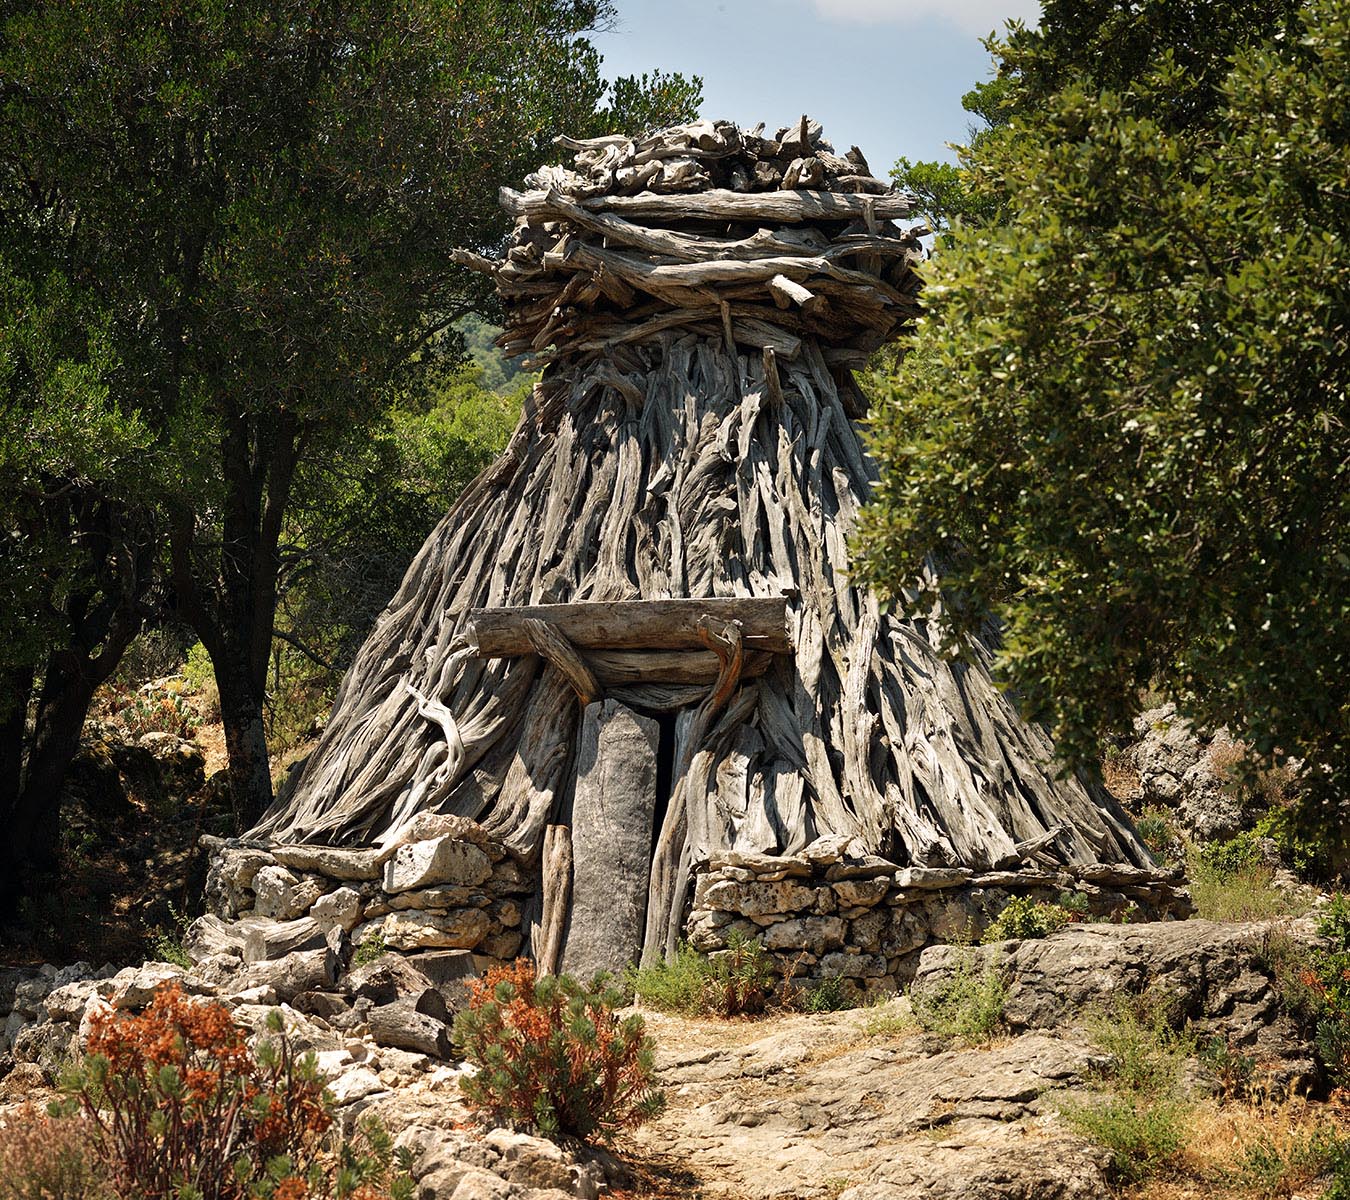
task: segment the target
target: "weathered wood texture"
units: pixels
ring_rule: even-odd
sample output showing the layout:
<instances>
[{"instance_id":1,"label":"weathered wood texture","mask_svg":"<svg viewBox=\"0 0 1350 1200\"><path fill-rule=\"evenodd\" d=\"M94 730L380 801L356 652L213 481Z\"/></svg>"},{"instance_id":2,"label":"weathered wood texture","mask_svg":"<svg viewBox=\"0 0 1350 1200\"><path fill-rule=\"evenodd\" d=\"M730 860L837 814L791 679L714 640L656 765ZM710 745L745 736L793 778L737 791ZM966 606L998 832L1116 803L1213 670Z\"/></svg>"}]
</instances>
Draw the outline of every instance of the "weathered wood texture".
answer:
<instances>
[{"instance_id":1,"label":"weathered wood texture","mask_svg":"<svg viewBox=\"0 0 1350 1200\"><path fill-rule=\"evenodd\" d=\"M540 973L553 974L557 972L571 901L573 858L569 826L551 825L546 828L543 844L541 867L541 917L529 928L531 949Z\"/></svg>"},{"instance_id":2,"label":"weathered wood texture","mask_svg":"<svg viewBox=\"0 0 1350 1200\"><path fill-rule=\"evenodd\" d=\"M539 652L528 631L535 621L554 628L576 648L609 650L640 649L655 650L700 649L706 646L699 624L706 618L738 622L747 648L781 653L790 649L786 623L787 601L779 597L712 597L700 599L670 599L579 603L469 610L464 636L481 657L519 656Z\"/></svg>"},{"instance_id":3,"label":"weathered wood texture","mask_svg":"<svg viewBox=\"0 0 1350 1200\"><path fill-rule=\"evenodd\" d=\"M860 155L834 156L813 124L774 135L703 123L640 142L606 139L580 146L574 168L547 168L531 178L503 261L465 257L494 274L507 314L506 346L549 361L504 455L468 489L424 546L344 681L333 714L292 798L273 809L253 834L294 841L369 842L386 837L419 811L451 812L478 819L536 862L549 825L564 823L584 678L569 679L564 655L481 658L468 641L471 611L589 602L757 600L782 605L791 652L762 661L750 625L688 652L698 677L610 668L614 655L660 652L615 628L606 647L585 648L578 628L560 628L606 696L674 714L674 785L652 855L645 955L660 954L677 936L692 863L724 850L796 851L820 834L846 834L899 863L993 868L1017 860L1017 846L1065 827L1041 852L1062 863L1149 862L1147 850L1109 797L1056 774L1050 742L993 684L984 659L962 664L947 659L929 622L887 614L849 579L847 541L876 476L856 424L862 397L844 368L907 327L917 309L919 242L887 219L900 199L877 194ZM710 193L727 191L760 204L710 208Z\"/></svg>"}]
</instances>

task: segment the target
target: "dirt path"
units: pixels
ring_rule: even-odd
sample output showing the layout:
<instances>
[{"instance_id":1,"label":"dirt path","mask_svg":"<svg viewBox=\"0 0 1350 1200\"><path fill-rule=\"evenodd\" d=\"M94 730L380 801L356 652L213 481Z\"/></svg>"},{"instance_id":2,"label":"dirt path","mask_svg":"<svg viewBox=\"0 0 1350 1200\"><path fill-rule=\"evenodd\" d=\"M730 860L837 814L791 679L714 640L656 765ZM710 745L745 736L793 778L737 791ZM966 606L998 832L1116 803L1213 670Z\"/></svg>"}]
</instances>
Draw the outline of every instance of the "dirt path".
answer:
<instances>
[{"instance_id":1,"label":"dirt path","mask_svg":"<svg viewBox=\"0 0 1350 1200\"><path fill-rule=\"evenodd\" d=\"M844 1200L894 1200L990 1197L1081 1200L1106 1194L1098 1156L1056 1120L1054 1094L1081 1085L1101 1056L1080 1042L1039 1035L1008 1039L986 1048L953 1051L914 1030L898 1030L904 1001L879 1010L783 1017L762 1023L687 1020L649 1013L648 1024L658 1044L658 1072L670 1100L666 1115L634 1136L631 1147L642 1157L681 1173L707 1195L762 1200L833 1198Z\"/></svg>"}]
</instances>

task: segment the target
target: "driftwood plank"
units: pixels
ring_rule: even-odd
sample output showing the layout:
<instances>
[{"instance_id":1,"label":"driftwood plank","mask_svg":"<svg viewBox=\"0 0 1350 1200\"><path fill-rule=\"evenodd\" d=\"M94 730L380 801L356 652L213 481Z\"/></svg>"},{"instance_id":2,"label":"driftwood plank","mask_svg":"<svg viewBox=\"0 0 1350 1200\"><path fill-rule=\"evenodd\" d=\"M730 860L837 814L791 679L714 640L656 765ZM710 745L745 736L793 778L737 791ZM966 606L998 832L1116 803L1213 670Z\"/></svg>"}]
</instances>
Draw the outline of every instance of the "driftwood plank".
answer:
<instances>
[{"instance_id":1,"label":"driftwood plank","mask_svg":"<svg viewBox=\"0 0 1350 1200\"><path fill-rule=\"evenodd\" d=\"M555 626L574 646L584 649L705 649L700 626L706 617L740 624L742 641L747 649L782 653L790 650L786 622L786 598L736 596L672 600L604 601L497 608L474 608L467 615L463 634L480 658L511 657L537 652L527 633L526 621L537 620Z\"/></svg>"},{"instance_id":2,"label":"driftwood plank","mask_svg":"<svg viewBox=\"0 0 1350 1200\"><path fill-rule=\"evenodd\" d=\"M912 198L899 194L875 197L819 191L783 191L747 194L715 189L687 195L662 195L647 193L631 196L596 196L582 200L583 206L596 211L612 211L631 217L672 220L695 218L741 221L770 221L792 224L810 221L844 221L866 219L867 214L880 221L906 219L912 215Z\"/></svg>"}]
</instances>

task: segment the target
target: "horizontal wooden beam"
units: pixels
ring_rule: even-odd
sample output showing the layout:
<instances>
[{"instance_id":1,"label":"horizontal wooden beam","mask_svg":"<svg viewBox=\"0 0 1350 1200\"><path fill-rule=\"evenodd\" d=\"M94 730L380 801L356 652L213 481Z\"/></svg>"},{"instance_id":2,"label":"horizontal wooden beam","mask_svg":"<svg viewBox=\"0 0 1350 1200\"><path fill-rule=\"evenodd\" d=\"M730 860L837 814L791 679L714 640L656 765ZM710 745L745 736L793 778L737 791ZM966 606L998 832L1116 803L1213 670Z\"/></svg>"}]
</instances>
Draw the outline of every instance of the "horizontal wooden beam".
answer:
<instances>
[{"instance_id":1,"label":"horizontal wooden beam","mask_svg":"<svg viewBox=\"0 0 1350 1200\"><path fill-rule=\"evenodd\" d=\"M785 190L748 194L718 189L686 194L658 194L645 192L632 196L601 195L584 199L581 204L590 210L615 212L630 217L663 219L696 218L736 221L763 220L787 223L834 220L840 221L865 219L869 214L878 221L909 218L912 214L913 200L906 194L871 196L811 190Z\"/></svg>"},{"instance_id":2,"label":"horizontal wooden beam","mask_svg":"<svg viewBox=\"0 0 1350 1200\"><path fill-rule=\"evenodd\" d=\"M700 624L704 618L739 623L745 649L783 653L791 650L786 623L786 600L782 597L718 597L714 598L570 603L532 606L471 609L466 618L465 635L480 657L511 657L536 653L524 622L537 619L551 624L575 646L584 650L707 650L707 644L700 636Z\"/></svg>"}]
</instances>

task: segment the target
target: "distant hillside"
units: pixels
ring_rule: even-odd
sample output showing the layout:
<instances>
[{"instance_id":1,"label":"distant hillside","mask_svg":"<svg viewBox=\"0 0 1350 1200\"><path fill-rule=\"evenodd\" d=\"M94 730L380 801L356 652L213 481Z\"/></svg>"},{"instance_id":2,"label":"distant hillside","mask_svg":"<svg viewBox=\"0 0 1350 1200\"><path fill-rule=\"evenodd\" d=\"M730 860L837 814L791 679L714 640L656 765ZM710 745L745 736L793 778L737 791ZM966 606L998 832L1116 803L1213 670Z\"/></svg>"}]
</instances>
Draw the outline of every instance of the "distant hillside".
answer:
<instances>
[{"instance_id":1,"label":"distant hillside","mask_svg":"<svg viewBox=\"0 0 1350 1200\"><path fill-rule=\"evenodd\" d=\"M464 338L470 361L482 370L481 385L500 394L514 389L522 376L529 373L521 371L518 359L507 359L495 344L495 339L502 331L500 327L488 323L476 315L469 315L456 323L456 328Z\"/></svg>"}]
</instances>

